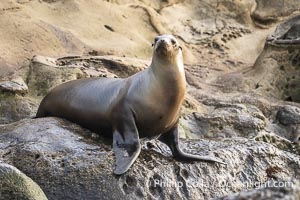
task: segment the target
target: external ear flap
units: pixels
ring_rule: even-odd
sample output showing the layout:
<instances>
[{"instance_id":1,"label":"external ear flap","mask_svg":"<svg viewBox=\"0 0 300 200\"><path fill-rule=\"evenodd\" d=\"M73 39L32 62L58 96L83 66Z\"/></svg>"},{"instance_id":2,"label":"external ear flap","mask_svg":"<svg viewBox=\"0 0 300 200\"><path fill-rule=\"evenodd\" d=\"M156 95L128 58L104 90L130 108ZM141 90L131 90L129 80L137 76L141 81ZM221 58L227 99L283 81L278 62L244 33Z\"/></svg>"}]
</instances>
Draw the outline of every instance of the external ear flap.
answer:
<instances>
[{"instance_id":1,"label":"external ear flap","mask_svg":"<svg viewBox=\"0 0 300 200\"><path fill-rule=\"evenodd\" d=\"M180 46L179 47L182 51L182 47Z\"/></svg>"},{"instance_id":2,"label":"external ear flap","mask_svg":"<svg viewBox=\"0 0 300 200\"><path fill-rule=\"evenodd\" d=\"M152 46L153 48L154 44L153 42L151 46Z\"/></svg>"}]
</instances>

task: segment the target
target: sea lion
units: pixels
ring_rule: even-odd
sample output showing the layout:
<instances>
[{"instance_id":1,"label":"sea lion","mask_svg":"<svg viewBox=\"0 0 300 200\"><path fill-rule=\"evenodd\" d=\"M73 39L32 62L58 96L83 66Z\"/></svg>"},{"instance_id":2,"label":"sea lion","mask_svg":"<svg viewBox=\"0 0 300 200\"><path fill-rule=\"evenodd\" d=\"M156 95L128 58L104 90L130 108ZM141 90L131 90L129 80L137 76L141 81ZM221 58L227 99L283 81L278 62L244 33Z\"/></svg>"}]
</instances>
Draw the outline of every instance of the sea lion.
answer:
<instances>
[{"instance_id":1,"label":"sea lion","mask_svg":"<svg viewBox=\"0 0 300 200\"><path fill-rule=\"evenodd\" d=\"M125 173L133 163L141 151L140 137L156 137L169 146L175 158L183 160L199 160L223 163L216 158L208 156L201 156L193 155L183 152L179 147L178 124L180 108L184 100L186 89L186 82L183 61L182 50L179 44L172 35L160 35L155 38L153 45L153 55L151 64L148 68L129 77L124 79L118 78L91 78L71 81L58 86L51 91L42 101L39 107L36 117L56 116L67 119L91 130L96 131L102 130L109 135L113 135L113 148L116 159L116 165L114 173L118 175Z\"/></svg>"}]
</instances>

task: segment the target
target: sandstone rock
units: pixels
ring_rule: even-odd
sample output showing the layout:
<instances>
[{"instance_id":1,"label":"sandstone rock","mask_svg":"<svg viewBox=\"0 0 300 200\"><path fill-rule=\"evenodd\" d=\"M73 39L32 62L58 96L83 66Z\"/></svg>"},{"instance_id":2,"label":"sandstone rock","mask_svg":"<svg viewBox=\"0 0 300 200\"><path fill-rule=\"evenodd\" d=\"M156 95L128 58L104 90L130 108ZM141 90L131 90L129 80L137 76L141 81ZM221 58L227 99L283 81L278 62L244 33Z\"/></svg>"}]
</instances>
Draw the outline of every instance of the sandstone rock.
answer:
<instances>
[{"instance_id":1,"label":"sandstone rock","mask_svg":"<svg viewBox=\"0 0 300 200\"><path fill-rule=\"evenodd\" d=\"M1 200L14 199L35 200L47 200L47 198L44 193L38 185L28 177L16 168L10 165L3 163L0 162L0 198Z\"/></svg>"},{"instance_id":2,"label":"sandstone rock","mask_svg":"<svg viewBox=\"0 0 300 200\"><path fill-rule=\"evenodd\" d=\"M270 34L265 44L264 49L256 61L252 69L244 72L241 85L241 87L246 84L249 86L244 90L248 91L250 90L261 95L284 100L296 102L300 102L300 97L299 95L300 87L299 62L299 32L298 28L300 21L300 16L291 18L279 25L276 29L274 33Z\"/></svg>"},{"instance_id":3,"label":"sandstone rock","mask_svg":"<svg viewBox=\"0 0 300 200\"><path fill-rule=\"evenodd\" d=\"M51 57L58 57L64 55L86 55L92 52L97 52L97 55L114 55L147 59L151 57L151 42L156 35L164 33L173 33L181 40L184 51L186 63L197 64L199 61L214 65L214 63L220 64L224 61L214 60L215 55L209 56L205 48L220 57L219 51L224 52L235 45L227 45L241 37L249 37L255 41L247 40L251 45L247 45L248 50L252 44L260 44L261 39L255 31L261 31L252 25L251 11L255 5L255 0L236 1L228 0L217 1L219 0L157 1L146 0L130 2L126 0L97 1L83 2L79 0L71 1L51 0L11 0L0 2L1 11L3 20L0 25L7 28L0 32L3 36L0 43L4 44L0 50L0 70L0 77L8 75L7 69L18 69L24 61L32 58L35 54L47 55ZM246 45L240 44L237 53ZM258 51L253 46L254 58ZM111 18L111 13L115 13L115 17ZM56 16L55 21L52 16ZM18 28L16 32L16 23Z\"/></svg>"},{"instance_id":4,"label":"sandstone rock","mask_svg":"<svg viewBox=\"0 0 300 200\"><path fill-rule=\"evenodd\" d=\"M17 94L7 93L1 93L0 91L0 124L4 124L14 122L22 119L31 117L35 116L35 114L37 110L37 105L39 104L39 100L32 98L28 96L21 96Z\"/></svg>"},{"instance_id":5,"label":"sandstone rock","mask_svg":"<svg viewBox=\"0 0 300 200\"><path fill-rule=\"evenodd\" d=\"M85 77L83 72L78 68L59 68L56 64L56 59L46 57L38 56L34 56L29 66L28 71L25 75L27 76L26 79L27 79L30 95L35 96L40 96L40 98L46 95L50 89L66 81L73 80Z\"/></svg>"},{"instance_id":6,"label":"sandstone rock","mask_svg":"<svg viewBox=\"0 0 300 200\"><path fill-rule=\"evenodd\" d=\"M275 0L271 1L265 0L256 0L256 7L254 11L251 15L252 18L256 24L260 26L265 27L279 20L280 18L290 16L294 11L295 13L300 10L299 9L299 2L296 0Z\"/></svg>"},{"instance_id":7,"label":"sandstone rock","mask_svg":"<svg viewBox=\"0 0 300 200\"><path fill-rule=\"evenodd\" d=\"M21 77L15 77L10 80L6 81L0 81L0 92L10 92L20 94L26 94L28 91L28 87L24 81Z\"/></svg>"},{"instance_id":8,"label":"sandstone rock","mask_svg":"<svg viewBox=\"0 0 300 200\"><path fill-rule=\"evenodd\" d=\"M299 155L281 150L268 143L239 138L224 139L216 141L210 140L182 140L182 148L187 152L204 155L212 154L227 162L228 166L202 162L179 162L170 157L170 151L165 145L154 140L142 140L143 149L140 155L127 174L117 177L112 174L113 170L114 158L111 148L111 140L100 137L72 123L56 118L41 118L33 120L24 120L8 125L0 126L0 156L1 160L17 167L39 184L49 199L142 199L167 198L171 197L178 199L203 199L220 197L234 193L255 188L255 184L263 183L274 180L281 182L287 182L298 177L300 166L300 159Z\"/></svg>"},{"instance_id":9,"label":"sandstone rock","mask_svg":"<svg viewBox=\"0 0 300 200\"><path fill-rule=\"evenodd\" d=\"M300 37L300 16L298 15L293 17L283 22L277 26L275 31L271 34L268 36L267 41L268 44L276 45L280 45L282 46L287 45L291 45L295 46L300 45L300 41L299 43Z\"/></svg>"},{"instance_id":10,"label":"sandstone rock","mask_svg":"<svg viewBox=\"0 0 300 200\"><path fill-rule=\"evenodd\" d=\"M25 95L28 93L28 87L27 85L24 81L22 77L18 76L15 76L7 78L7 80L0 81L0 124L8 123L16 121L27 117L32 116L35 111L35 104L37 104L37 101Z\"/></svg>"}]
</instances>

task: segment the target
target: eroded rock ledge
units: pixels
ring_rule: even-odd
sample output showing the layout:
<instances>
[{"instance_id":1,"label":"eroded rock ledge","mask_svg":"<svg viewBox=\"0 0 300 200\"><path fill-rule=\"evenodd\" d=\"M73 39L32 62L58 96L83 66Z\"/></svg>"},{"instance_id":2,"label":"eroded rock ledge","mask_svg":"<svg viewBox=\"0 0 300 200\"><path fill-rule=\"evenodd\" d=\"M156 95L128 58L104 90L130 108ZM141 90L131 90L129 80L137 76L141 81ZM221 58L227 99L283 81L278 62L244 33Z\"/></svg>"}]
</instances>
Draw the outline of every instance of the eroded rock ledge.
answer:
<instances>
[{"instance_id":1,"label":"eroded rock ledge","mask_svg":"<svg viewBox=\"0 0 300 200\"><path fill-rule=\"evenodd\" d=\"M155 140L142 140L143 149L138 159L129 172L119 177L112 175L114 160L110 139L102 138L76 125L64 120L56 118L41 118L24 120L0 127L0 160L16 167L34 180L43 190L49 199L114 199L167 198L184 199L215 198L238 192L255 188L255 184L269 182L289 182L299 178L300 170L300 155L281 150L270 144L244 138L224 139L216 141L208 140L183 140L182 145L185 151L197 154L207 154L211 153L228 163L227 166L218 164L199 162L184 163L173 160L167 147Z\"/></svg>"}]
</instances>

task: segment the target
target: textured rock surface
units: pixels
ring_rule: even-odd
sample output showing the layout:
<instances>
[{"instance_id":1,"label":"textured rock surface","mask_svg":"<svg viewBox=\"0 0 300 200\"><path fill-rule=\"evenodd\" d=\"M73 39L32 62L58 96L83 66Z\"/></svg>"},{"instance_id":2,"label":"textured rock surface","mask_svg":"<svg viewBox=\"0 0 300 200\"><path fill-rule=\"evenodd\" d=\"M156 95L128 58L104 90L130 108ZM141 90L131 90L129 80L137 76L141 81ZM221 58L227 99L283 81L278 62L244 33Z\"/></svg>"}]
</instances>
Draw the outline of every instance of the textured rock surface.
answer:
<instances>
[{"instance_id":1,"label":"textured rock surface","mask_svg":"<svg viewBox=\"0 0 300 200\"><path fill-rule=\"evenodd\" d=\"M267 120L261 111L257 107L249 105L224 103L219 103L221 104L216 105L215 109L209 113L205 114L196 112L185 117L182 121L186 121L186 126L190 128L190 136L199 137L213 138L220 137L235 137L239 136L244 137L249 137L254 136L266 127Z\"/></svg>"},{"instance_id":2,"label":"textured rock surface","mask_svg":"<svg viewBox=\"0 0 300 200\"><path fill-rule=\"evenodd\" d=\"M26 94L28 91L28 87L24 81L21 77L15 77L8 81L1 81L0 84L0 91L5 92L9 92L22 94Z\"/></svg>"},{"instance_id":3,"label":"textured rock surface","mask_svg":"<svg viewBox=\"0 0 300 200\"><path fill-rule=\"evenodd\" d=\"M180 133L182 137L198 139L193 141L187 139L183 144L184 150L202 154L214 153L221 159L228 162L228 166L215 165L201 162L185 163L174 161L166 147L156 141L143 141L143 149L142 153L130 172L120 177L112 176L114 158L111 149L111 141L98 137L90 132L63 120L50 118L34 120L29 119L0 127L0 160L15 166L39 184L50 199L112 198L116 199L129 198L202 199L226 196L230 199L280 197L284 194L286 198L297 198L298 184L294 187L253 190L256 183L299 180L300 129L299 112L300 107L299 70L299 16L295 16L281 23L290 16L299 13L299 0L247 0L243 1L219 0L130 1L124 0L105 1L93 0L89 1L75 0L70 1L54 0L9 0L0 2L0 25L6 29L0 29L0 124L9 123L34 116L41 98L51 89L57 85L70 80L88 77L127 77L147 67L150 63L152 39L158 34L171 33L177 37L183 47L188 90L182 111L180 122ZM19 69L16 73L10 74L15 69ZM196 187L189 187L195 182ZM33 56L37 54L50 56Z\"/></svg>"},{"instance_id":4,"label":"textured rock surface","mask_svg":"<svg viewBox=\"0 0 300 200\"><path fill-rule=\"evenodd\" d=\"M245 73L245 76L254 81L255 86L254 87L256 92L263 95L278 98L289 101L300 102L300 87L299 62L299 45L298 43L299 39L296 35L294 38L285 39L275 38L277 37L268 40L263 51L256 61L253 69ZM287 30L290 27L300 23L300 18L296 17L289 20L285 22ZM276 30L274 35L277 35ZM280 29L280 26L277 28ZM282 42L275 42L280 41Z\"/></svg>"},{"instance_id":5,"label":"textured rock surface","mask_svg":"<svg viewBox=\"0 0 300 200\"><path fill-rule=\"evenodd\" d=\"M220 197L233 193L254 188L258 184L274 180L281 182L289 182L295 179L299 179L300 169L300 156L296 154L287 152L279 149L270 144L241 138L225 139L216 141L210 140L186 140L182 142L183 149L189 152L203 155L213 153L229 165L223 165L201 162L194 162L188 163L175 161L170 156L170 152L166 146L154 140L142 142L143 149L141 154L129 172L119 177L112 175L114 159L110 139L100 138L72 123L56 118L44 118L32 120L24 120L8 125L0 127L0 154L1 160L15 166L39 184L49 199L91 199L95 198L118 199L164 198L187 199L203 199Z\"/></svg>"},{"instance_id":6,"label":"textured rock surface","mask_svg":"<svg viewBox=\"0 0 300 200\"><path fill-rule=\"evenodd\" d=\"M273 33L268 36L267 40L269 44L278 45L291 45L296 46L300 45L299 41L300 35L299 36L300 30L300 22L299 24L300 16L298 15L294 17L293 17L286 21L278 25Z\"/></svg>"},{"instance_id":7,"label":"textured rock surface","mask_svg":"<svg viewBox=\"0 0 300 200\"><path fill-rule=\"evenodd\" d=\"M2 200L13 199L34 200L47 200L47 198L41 189L37 184L24 174L14 167L10 165L3 163L0 162L0 199Z\"/></svg>"},{"instance_id":8,"label":"textured rock surface","mask_svg":"<svg viewBox=\"0 0 300 200\"><path fill-rule=\"evenodd\" d=\"M12 122L20 120L25 118L29 118L30 116L34 116L36 112L37 106L39 102L39 100L34 98L32 98L29 96L24 96L12 93L6 93L8 92L1 93L0 91L0 124L3 124Z\"/></svg>"},{"instance_id":9,"label":"textured rock surface","mask_svg":"<svg viewBox=\"0 0 300 200\"><path fill-rule=\"evenodd\" d=\"M228 73L217 78L216 83L222 85L222 90L227 93L237 91L241 92L242 91L255 94L266 97L270 101L276 99L280 99L288 101L299 102L300 100L299 94L300 94L299 82L300 78L299 71L299 30L293 27L298 27L300 22L300 17L296 16L289 19L278 26L274 32L270 34L261 53L254 63L253 67L236 72Z\"/></svg>"},{"instance_id":10,"label":"textured rock surface","mask_svg":"<svg viewBox=\"0 0 300 200\"><path fill-rule=\"evenodd\" d=\"M244 192L238 193L240 194L230 195L226 197L218 198L221 200L242 200L246 199L257 200L295 200L300 198L299 182L289 182L291 183L282 184L283 187L277 187L279 186L279 182L270 182L270 187L268 188L261 189Z\"/></svg>"},{"instance_id":11,"label":"textured rock surface","mask_svg":"<svg viewBox=\"0 0 300 200\"><path fill-rule=\"evenodd\" d=\"M284 106L280 108L277 114L277 118L281 124L285 125L296 124L300 124L300 109L298 107L292 106Z\"/></svg>"},{"instance_id":12,"label":"textured rock surface","mask_svg":"<svg viewBox=\"0 0 300 200\"><path fill-rule=\"evenodd\" d=\"M257 5L254 11L251 15L252 18L257 25L264 27L269 25L279 20L280 20L280 18L288 16L292 14L293 13L299 13L300 9L299 6L299 1L297 0L274 0L270 1L266 0L255 0Z\"/></svg>"}]
</instances>

